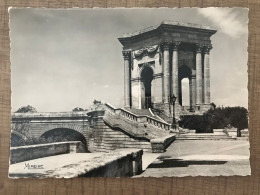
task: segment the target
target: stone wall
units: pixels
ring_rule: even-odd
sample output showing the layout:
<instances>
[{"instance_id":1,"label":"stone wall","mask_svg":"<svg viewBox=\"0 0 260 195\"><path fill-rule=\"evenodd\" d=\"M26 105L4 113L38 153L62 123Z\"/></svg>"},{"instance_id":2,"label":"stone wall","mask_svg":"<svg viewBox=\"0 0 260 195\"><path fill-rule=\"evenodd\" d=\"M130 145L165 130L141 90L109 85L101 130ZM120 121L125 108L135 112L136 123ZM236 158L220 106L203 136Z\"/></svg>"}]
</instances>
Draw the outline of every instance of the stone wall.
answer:
<instances>
[{"instance_id":1,"label":"stone wall","mask_svg":"<svg viewBox=\"0 0 260 195\"><path fill-rule=\"evenodd\" d=\"M86 152L86 150L82 143L79 141L72 141L70 142L62 142L45 144L33 145L24 146L16 147L11 147L10 152L10 164L12 164L29 160L51 156L62 154L71 153L79 153Z\"/></svg>"},{"instance_id":2,"label":"stone wall","mask_svg":"<svg viewBox=\"0 0 260 195\"><path fill-rule=\"evenodd\" d=\"M140 174L142 171L142 159L143 151L141 150L119 150L105 155L95 159L98 163L98 166L92 165L90 170L86 169L84 169L88 171L84 174L79 175L79 176L86 177L129 177ZM109 155L110 156L106 158L107 155Z\"/></svg>"},{"instance_id":3,"label":"stone wall","mask_svg":"<svg viewBox=\"0 0 260 195\"><path fill-rule=\"evenodd\" d=\"M153 139L151 140L152 152L155 153L161 153L165 152L168 146L173 142L174 142L175 138L175 134L171 135L169 135L161 138Z\"/></svg>"}]
</instances>

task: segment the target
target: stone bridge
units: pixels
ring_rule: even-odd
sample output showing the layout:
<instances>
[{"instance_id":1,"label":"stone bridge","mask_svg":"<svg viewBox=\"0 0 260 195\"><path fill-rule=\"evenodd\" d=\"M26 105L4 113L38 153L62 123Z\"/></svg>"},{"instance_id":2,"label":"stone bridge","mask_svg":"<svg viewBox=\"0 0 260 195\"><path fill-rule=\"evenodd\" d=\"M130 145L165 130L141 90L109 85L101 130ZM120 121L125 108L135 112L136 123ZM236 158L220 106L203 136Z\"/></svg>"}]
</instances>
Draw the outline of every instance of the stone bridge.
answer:
<instances>
[{"instance_id":1,"label":"stone bridge","mask_svg":"<svg viewBox=\"0 0 260 195\"><path fill-rule=\"evenodd\" d=\"M13 113L12 118L12 129L11 146L20 146L19 143L24 140L30 141L33 139L41 143L41 138L48 142L75 141L80 141L85 144L87 150L91 152L99 151L100 152L105 152L116 149L123 148L130 148L151 149L151 139L162 137L164 137L169 134L170 126L169 124L159 119L148 116L138 115L132 113L124 109L116 109L107 104L99 104L86 111L74 112L63 112L41 113ZM34 142L29 144L35 144Z\"/></svg>"},{"instance_id":2,"label":"stone bridge","mask_svg":"<svg viewBox=\"0 0 260 195\"><path fill-rule=\"evenodd\" d=\"M32 137L36 138L52 136L57 135L57 130L63 130L69 133L79 134L77 135L85 138L82 139L88 140L88 136L90 129L90 123L89 121L90 117L87 111L80 112L64 112L42 113L14 113L12 116L12 135L25 139Z\"/></svg>"}]
</instances>

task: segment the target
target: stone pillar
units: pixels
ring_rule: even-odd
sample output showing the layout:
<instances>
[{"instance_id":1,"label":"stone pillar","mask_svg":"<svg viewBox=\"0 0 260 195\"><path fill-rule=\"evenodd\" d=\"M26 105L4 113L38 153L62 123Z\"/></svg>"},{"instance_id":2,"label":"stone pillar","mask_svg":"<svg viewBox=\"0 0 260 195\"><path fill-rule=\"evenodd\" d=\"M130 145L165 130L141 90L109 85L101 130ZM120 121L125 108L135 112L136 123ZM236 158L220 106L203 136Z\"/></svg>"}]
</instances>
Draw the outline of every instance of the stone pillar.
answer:
<instances>
[{"instance_id":1,"label":"stone pillar","mask_svg":"<svg viewBox=\"0 0 260 195\"><path fill-rule=\"evenodd\" d=\"M196 105L196 75L192 75L191 78L190 83L191 81L191 105L194 106Z\"/></svg>"},{"instance_id":2,"label":"stone pillar","mask_svg":"<svg viewBox=\"0 0 260 195\"><path fill-rule=\"evenodd\" d=\"M212 49L211 45L208 45L204 47L204 103L206 104L210 104L210 67L209 54L211 47Z\"/></svg>"},{"instance_id":3,"label":"stone pillar","mask_svg":"<svg viewBox=\"0 0 260 195\"><path fill-rule=\"evenodd\" d=\"M200 44L197 44L196 47L196 104L198 105L202 104L202 57L201 53L202 47Z\"/></svg>"},{"instance_id":4,"label":"stone pillar","mask_svg":"<svg viewBox=\"0 0 260 195\"><path fill-rule=\"evenodd\" d=\"M163 51L163 102L165 103L169 103L170 91L170 71L169 50L170 44L168 42L164 42L162 45Z\"/></svg>"},{"instance_id":5,"label":"stone pillar","mask_svg":"<svg viewBox=\"0 0 260 195\"><path fill-rule=\"evenodd\" d=\"M192 78L189 78L189 105L191 108L193 104L192 103Z\"/></svg>"},{"instance_id":6,"label":"stone pillar","mask_svg":"<svg viewBox=\"0 0 260 195\"><path fill-rule=\"evenodd\" d=\"M124 59L124 107L129 108L130 108L131 103L130 100L131 100L130 95L130 62L131 54L130 56L131 52L129 51L124 51L122 52Z\"/></svg>"},{"instance_id":7,"label":"stone pillar","mask_svg":"<svg viewBox=\"0 0 260 195\"><path fill-rule=\"evenodd\" d=\"M180 44L180 42L173 42L172 60L172 96L173 94L176 98L175 104L179 104L179 86L178 69L178 48Z\"/></svg>"}]
</instances>

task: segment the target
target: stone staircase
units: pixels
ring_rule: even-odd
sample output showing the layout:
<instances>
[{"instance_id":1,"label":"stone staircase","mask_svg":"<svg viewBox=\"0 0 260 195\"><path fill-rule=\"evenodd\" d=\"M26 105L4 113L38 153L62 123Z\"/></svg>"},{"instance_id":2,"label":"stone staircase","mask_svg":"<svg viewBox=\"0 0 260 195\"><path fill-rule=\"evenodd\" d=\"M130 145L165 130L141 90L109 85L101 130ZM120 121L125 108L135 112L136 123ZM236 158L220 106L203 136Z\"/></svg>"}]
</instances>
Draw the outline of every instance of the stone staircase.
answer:
<instances>
[{"instance_id":1,"label":"stone staircase","mask_svg":"<svg viewBox=\"0 0 260 195\"><path fill-rule=\"evenodd\" d=\"M105 114L103 120L110 126L114 128L118 128L136 138L147 140L151 141L149 140L156 138L163 137L167 135L169 135L170 128L170 124L150 116L144 115L137 115L125 109L121 108L115 108L109 104L105 104L106 108ZM146 112L148 111L144 111L142 112Z\"/></svg>"},{"instance_id":2,"label":"stone staircase","mask_svg":"<svg viewBox=\"0 0 260 195\"><path fill-rule=\"evenodd\" d=\"M153 109L142 109L124 108L126 110L138 116L147 116L156 120L158 120L165 123L166 121L161 118L153 112Z\"/></svg>"},{"instance_id":3,"label":"stone staircase","mask_svg":"<svg viewBox=\"0 0 260 195\"><path fill-rule=\"evenodd\" d=\"M154 114L155 114L157 118L161 118L159 119L165 121L168 123L172 123L172 119L173 120L172 116L170 117L165 114L163 110L159 109L151 108L153 109L151 109Z\"/></svg>"},{"instance_id":4,"label":"stone staircase","mask_svg":"<svg viewBox=\"0 0 260 195\"><path fill-rule=\"evenodd\" d=\"M185 133L183 134L181 133L176 136L176 140L233 140L237 138L232 138L232 137L224 133L196 133L192 132L190 133Z\"/></svg>"}]
</instances>

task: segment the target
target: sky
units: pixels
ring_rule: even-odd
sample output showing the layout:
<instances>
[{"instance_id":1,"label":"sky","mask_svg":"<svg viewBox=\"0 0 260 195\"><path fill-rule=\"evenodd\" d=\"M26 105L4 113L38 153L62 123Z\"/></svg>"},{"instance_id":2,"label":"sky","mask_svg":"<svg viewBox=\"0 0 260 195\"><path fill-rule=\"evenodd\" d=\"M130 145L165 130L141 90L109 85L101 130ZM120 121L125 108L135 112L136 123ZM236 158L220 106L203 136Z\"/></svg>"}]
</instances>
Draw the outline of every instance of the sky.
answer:
<instances>
[{"instance_id":1,"label":"sky","mask_svg":"<svg viewBox=\"0 0 260 195\"><path fill-rule=\"evenodd\" d=\"M216 34L211 37L213 48L210 53L211 99L217 106L239 106L248 107L248 94L247 85L248 81L247 66L248 14L248 9L238 8L182 8L126 9L81 9L77 8L71 9L21 8L13 8L9 10L10 18L11 62L12 112L23 106L30 105L36 108L38 112L54 112L71 111L74 107L88 108L92 103L94 99L111 104L117 107L123 106L124 77L122 47L117 38L122 37L123 33L134 32L150 26L159 24L164 20L170 20L207 25L216 30Z\"/></svg>"}]
</instances>

